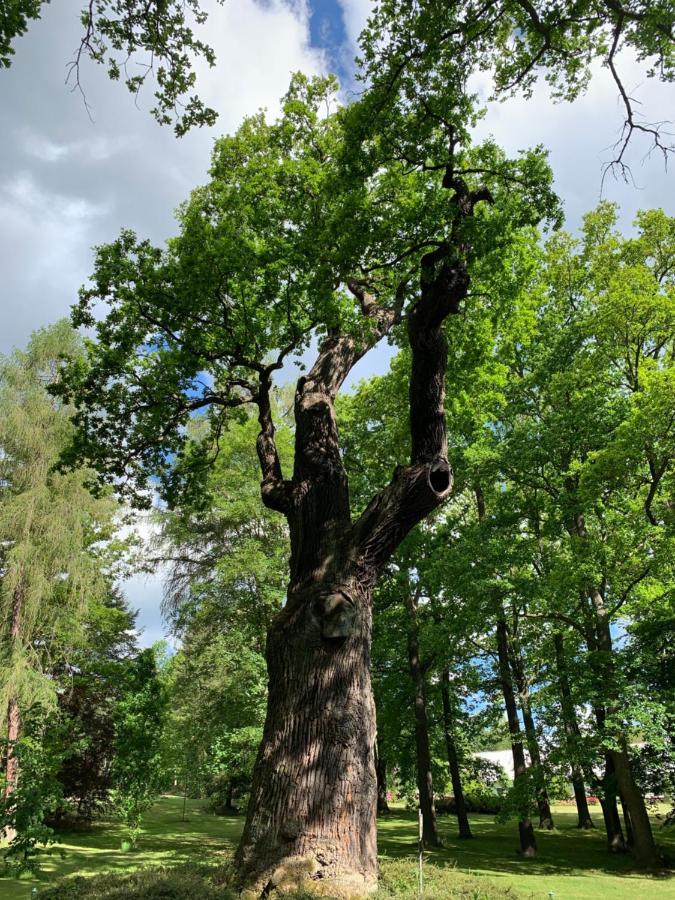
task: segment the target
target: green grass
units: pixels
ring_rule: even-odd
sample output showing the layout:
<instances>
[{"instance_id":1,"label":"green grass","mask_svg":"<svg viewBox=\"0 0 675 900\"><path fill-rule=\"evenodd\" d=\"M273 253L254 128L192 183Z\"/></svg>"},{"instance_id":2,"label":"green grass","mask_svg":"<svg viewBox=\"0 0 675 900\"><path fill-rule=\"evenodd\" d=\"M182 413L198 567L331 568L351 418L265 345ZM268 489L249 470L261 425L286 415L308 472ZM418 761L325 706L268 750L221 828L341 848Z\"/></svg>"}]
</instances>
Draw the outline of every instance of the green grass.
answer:
<instances>
[{"instance_id":1,"label":"green grass","mask_svg":"<svg viewBox=\"0 0 675 900\"><path fill-rule=\"evenodd\" d=\"M625 900L656 900L675 899L675 873L648 875L633 868L630 858L613 856L607 852L600 809L593 813L597 828L585 833L576 828L576 813L573 807L554 805L554 818L557 826L554 832L537 831L538 856L531 860L522 859L517 852L518 840L516 823L496 824L492 815L470 815L474 839L470 841L457 840L454 818L447 816L439 817L440 828L445 845L445 849L427 854L428 859L438 864L455 865L461 871L483 876L499 887L512 887L526 898L547 899L552 891L556 900ZM410 854L413 847L412 841L417 824L415 814L397 810L393 815L380 820L379 835L379 852L390 856ZM669 836L654 822L657 841L664 846L671 857L675 857L675 834L671 831Z\"/></svg>"},{"instance_id":2,"label":"green grass","mask_svg":"<svg viewBox=\"0 0 675 900\"><path fill-rule=\"evenodd\" d=\"M614 900L663 900L675 897L675 877L664 874L650 876L632 869L630 859L612 857L606 852L600 814L595 812L596 832L580 832L574 827L575 815L569 806L554 809L558 829L552 833L538 832L539 854L535 860L522 860L516 852L517 836L515 823L497 826L491 816L473 815L470 822L476 836L473 841L457 841L452 817L440 817L440 827L446 845L444 850L426 854L427 865L456 866L459 871L477 876L487 892L491 883L502 889L510 887L524 897L546 900L552 891L556 900L591 900L595 898ZM123 829L112 823L95 826L91 832L72 832L61 835L64 858L58 852L42 857L39 877L23 881L0 877L0 900L28 900L32 886L43 887L65 876L126 872L145 866L175 865L183 863L215 863L235 845L243 824L242 817L216 817L205 812L200 801L188 801L187 821L182 823L182 799L163 796L146 816L138 851L124 854L119 849ZM380 821L379 836L380 853L387 858L400 858L415 854L416 815L397 809ZM669 838L656 826L657 838L675 858L675 834Z\"/></svg>"}]
</instances>

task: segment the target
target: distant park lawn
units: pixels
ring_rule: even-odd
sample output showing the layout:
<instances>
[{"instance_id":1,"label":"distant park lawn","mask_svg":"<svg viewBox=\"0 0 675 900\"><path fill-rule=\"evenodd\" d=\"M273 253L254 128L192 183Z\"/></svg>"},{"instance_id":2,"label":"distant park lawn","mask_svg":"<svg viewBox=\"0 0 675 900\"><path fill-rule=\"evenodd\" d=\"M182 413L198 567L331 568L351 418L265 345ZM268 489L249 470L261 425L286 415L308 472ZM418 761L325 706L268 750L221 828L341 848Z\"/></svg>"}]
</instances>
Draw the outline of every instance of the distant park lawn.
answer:
<instances>
[{"instance_id":1,"label":"distant park lawn","mask_svg":"<svg viewBox=\"0 0 675 900\"><path fill-rule=\"evenodd\" d=\"M489 884L515 889L521 897L548 900L551 891L555 900L584 900L592 898L628 899L675 898L675 878L674 874L646 875L632 869L628 858L611 857L605 850L600 809L594 813L598 827L594 832L578 832L573 807L554 807L557 829L554 833L538 832L539 854L535 860L523 860L516 853L517 835L515 823L496 825L492 816L473 815L470 822L476 836L473 841L456 841L454 819L441 816L440 825L446 845L444 850L427 854L427 864L450 865L485 880L485 892L489 897ZM40 877L20 881L0 877L0 900L29 900L33 886L42 888L69 874L92 875L111 872L119 873L146 866L175 865L188 862L214 863L236 844L243 822L242 817L217 817L204 811L202 801L187 801L187 821L182 821L183 800L165 795L146 816L138 850L130 853L119 852L122 829L114 824L96 825L91 832L64 833L53 854L42 858ZM390 815L380 820L379 845L381 855L387 857L409 856L415 852L416 816L396 808ZM655 821L657 840L675 858L675 834L664 832ZM63 859L59 854L59 848L66 852Z\"/></svg>"}]
</instances>

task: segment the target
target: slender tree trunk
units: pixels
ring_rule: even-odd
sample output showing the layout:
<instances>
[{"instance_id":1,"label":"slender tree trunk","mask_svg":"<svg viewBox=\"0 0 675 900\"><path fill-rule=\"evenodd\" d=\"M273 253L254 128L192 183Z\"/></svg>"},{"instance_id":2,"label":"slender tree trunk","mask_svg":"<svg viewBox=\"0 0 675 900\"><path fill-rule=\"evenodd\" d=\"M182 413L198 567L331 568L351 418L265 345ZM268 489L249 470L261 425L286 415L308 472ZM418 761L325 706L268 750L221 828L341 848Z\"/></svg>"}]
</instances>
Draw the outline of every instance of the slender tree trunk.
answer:
<instances>
[{"instance_id":1,"label":"slender tree trunk","mask_svg":"<svg viewBox=\"0 0 675 900\"><path fill-rule=\"evenodd\" d=\"M13 793L17 782L19 771L19 762L13 750L20 733L20 716L18 704L16 699L13 695L8 701L7 712L7 735L8 745L7 749L6 770L5 798L8 799Z\"/></svg>"},{"instance_id":2,"label":"slender tree trunk","mask_svg":"<svg viewBox=\"0 0 675 900\"><path fill-rule=\"evenodd\" d=\"M586 793L585 784L582 778L573 776L572 780L572 784L578 816L577 828L587 830L595 828L590 812L587 800Z\"/></svg>"},{"instance_id":3,"label":"slender tree trunk","mask_svg":"<svg viewBox=\"0 0 675 900\"><path fill-rule=\"evenodd\" d=\"M608 752L604 751L604 773L599 782L599 794L609 851L613 853L626 853L626 847L617 805L617 788L613 762ZM599 736L603 735L605 730L606 716L606 709L597 695L592 702L592 706ZM598 648L595 618L586 620L586 640L588 649L591 654L597 654ZM582 592L581 599L583 604L585 599Z\"/></svg>"},{"instance_id":4,"label":"slender tree trunk","mask_svg":"<svg viewBox=\"0 0 675 900\"><path fill-rule=\"evenodd\" d=\"M502 617L497 624L497 642L500 678L509 728L514 766L514 785L527 774L527 769L510 668L508 642L508 631L506 622ZM526 857L532 857L536 855L536 842L532 822L528 814L524 812L519 821L520 852Z\"/></svg>"},{"instance_id":5,"label":"slender tree trunk","mask_svg":"<svg viewBox=\"0 0 675 900\"><path fill-rule=\"evenodd\" d=\"M539 827L551 831L554 827L550 804L545 782L537 734L530 702L529 687L519 647L516 641L510 641L509 646L509 655L513 673L516 683L525 730L526 739L531 763L531 769L534 775L536 784L536 799L539 816Z\"/></svg>"},{"instance_id":6,"label":"slender tree trunk","mask_svg":"<svg viewBox=\"0 0 675 900\"><path fill-rule=\"evenodd\" d=\"M600 799L608 844L608 849L613 853L625 853L627 849L617 805L617 788L613 762L609 754L605 754L605 770L602 782L602 795Z\"/></svg>"},{"instance_id":7,"label":"slender tree trunk","mask_svg":"<svg viewBox=\"0 0 675 900\"><path fill-rule=\"evenodd\" d=\"M564 647L564 637L559 631L554 634L554 647L562 714L562 718L571 772L572 783L578 815L578 822L577 827L581 829L590 829L594 827L588 804L582 771L578 761L579 748L581 735L572 696L567 669Z\"/></svg>"},{"instance_id":8,"label":"slender tree trunk","mask_svg":"<svg viewBox=\"0 0 675 900\"><path fill-rule=\"evenodd\" d=\"M633 853L639 864L648 867L655 867L659 861L659 855L655 844L645 803L633 776L627 751L625 734L622 730L614 729L614 733L610 735L612 747L607 750L608 763L607 772L611 767L619 791L628 810L634 839ZM606 707L607 714L611 717L620 710L620 701L610 627L610 622L603 589L594 586L587 592L590 603L589 613L593 618L592 626L587 627L588 648L594 656L594 666L601 692L601 698L596 698L595 705ZM583 540L587 540L588 536L583 513L575 512L570 531ZM614 794L613 803L604 819L606 823L612 818L612 835L607 830L611 845L617 820L621 828ZM586 607L586 597L582 591L581 601ZM571 481L569 486L574 496L575 486ZM603 710L602 732L606 723ZM620 750L612 749L617 743L621 746Z\"/></svg>"},{"instance_id":9,"label":"slender tree trunk","mask_svg":"<svg viewBox=\"0 0 675 900\"><path fill-rule=\"evenodd\" d=\"M417 768L417 782L420 806L423 818L423 837L424 847L437 848L443 846L438 834L434 798L426 698L425 675L419 652L418 613L418 595L414 594L406 597L406 604L409 616L408 621L408 646L409 668L414 690L415 737Z\"/></svg>"},{"instance_id":10,"label":"slender tree trunk","mask_svg":"<svg viewBox=\"0 0 675 900\"><path fill-rule=\"evenodd\" d=\"M637 861L643 866L654 867L659 864L659 854L654 841L650 820L643 797L634 779L627 750L625 735L621 733L614 736L613 744L617 739L621 749L608 749L608 755L611 761L618 791L629 814L633 843L632 850ZM615 677L612 640L603 593L596 589L591 596L596 617L596 640L600 658L598 663L604 696L609 699L608 712L614 714L618 712L618 701Z\"/></svg>"},{"instance_id":11,"label":"slender tree trunk","mask_svg":"<svg viewBox=\"0 0 675 900\"><path fill-rule=\"evenodd\" d=\"M237 811L233 803L234 783L234 779L229 779L226 794L225 810L228 812L233 813Z\"/></svg>"},{"instance_id":12,"label":"slender tree trunk","mask_svg":"<svg viewBox=\"0 0 675 900\"><path fill-rule=\"evenodd\" d=\"M449 769L453 788L453 792L460 839L469 839L473 837L468 818L461 780L460 768L454 736L452 703L449 688L449 672L446 668L441 674L441 688L443 711L444 730Z\"/></svg>"},{"instance_id":13,"label":"slender tree trunk","mask_svg":"<svg viewBox=\"0 0 675 900\"><path fill-rule=\"evenodd\" d=\"M613 761L609 752L604 753L604 774L600 783L601 792L600 801L607 838L608 848L611 853L625 853L627 849L617 805L617 785ZM593 706L599 733L603 733L605 726L606 715L604 707L597 703Z\"/></svg>"},{"instance_id":14,"label":"slender tree trunk","mask_svg":"<svg viewBox=\"0 0 675 900\"><path fill-rule=\"evenodd\" d=\"M19 761L14 751L15 746L19 738L21 725L19 704L15 694L11 694L8 700L7 709L7 730L6 779L4 794L5 802L10 799L16 787L19 775ZM23 587L20 583L15 590L12 599L12 610L10 628L10 643L13 653L17 653L20 638L22 614L23 610ZM4 828L4 839L10 843L16 835L14 828Z\"/></svg>"},{"instance_id":15,"label":"slender tree trunk","mask_svg":"<svg viewBox=\"0 0 675 900\"><path fill-rule=\"evenodd\" d=\"M377 803L377 815L385 815L390 812L387 797L387 762L383 751L383 747L380 739L378 737L376 748Z\"/></svg>"},{"instance_id":16,"label":"slender tree trunk","mask_svg":"<svg viewBox=\"0 0 675 900\"><path fill-rule=\"evenodd\" d=\"M630 819L630 814L623 797L620 796L620 799L626 833L626 839L629 847L634 847L634 838L631 820Z\"/></svg>"}]
</instances>

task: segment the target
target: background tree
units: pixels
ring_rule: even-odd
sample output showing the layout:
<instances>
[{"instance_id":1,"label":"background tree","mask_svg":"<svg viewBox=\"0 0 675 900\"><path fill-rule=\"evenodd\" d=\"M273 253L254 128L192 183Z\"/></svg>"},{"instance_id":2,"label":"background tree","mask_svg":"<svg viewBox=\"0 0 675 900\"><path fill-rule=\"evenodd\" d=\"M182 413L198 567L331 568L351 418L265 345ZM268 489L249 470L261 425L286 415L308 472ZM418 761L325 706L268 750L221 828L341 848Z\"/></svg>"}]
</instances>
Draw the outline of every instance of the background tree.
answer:
<instances>
[{"instance_id":1,"label":"background tree","mask_svg":"<svg viewBox=\"0 0 675 900\"><path fill-rule=\"evenodd\" d=\"M113 539L118 505L109 497L93 498L86 485L92 474L79 470L58 474L52 471L71 434L70 410L46 391L60 380L64 354L81 354L80 342L66 321L34 334L27 350L2 361L0 372L0 543L3 552L0 586L2 676L0 682L0 697L7 721L6 782L4 792L7 803L20 777L19 760L12 750L21 736L21 713L36 703L46 706L55 705L57 682L50 676L56 666L73 658L76 649L86 637L84 623L87 606L106 594L118 547Z\"/></svg>"},{"instance_id":2,"label":"background tree","mask_svg":"<svg viewBox=\"0 0 675 900\"><path fill-rule=\"evenodd\" d=\"M111 787L116 705L122 697L128 661L139 653L135 633L135 617L118 591L113 589L100 600L89 604L84 621L84 639L65 664L51 672L58 685L58 706L53 716L54 727L59 727L68 750L57 775L65 803L54 811L54 820L59 826L64 817L74 815L84 823L88 823L107 806Z\"/></svg>"},{"instance_id":3,"label":"background tree","mask_svg":"<svg viewBox=\"0 0 675 900\"><path fill-rule=\"evenodd\" d=\"M141 830L141 815L151 806L159 791L163 774L161 751L161 739L166 711L166 696L163 684L158 675L155 649L149 647L125 665L123 693L115 707L111 775L111 798L115 808L126 828L131 844L135 845Z\"/></svg>"}]
</instances>

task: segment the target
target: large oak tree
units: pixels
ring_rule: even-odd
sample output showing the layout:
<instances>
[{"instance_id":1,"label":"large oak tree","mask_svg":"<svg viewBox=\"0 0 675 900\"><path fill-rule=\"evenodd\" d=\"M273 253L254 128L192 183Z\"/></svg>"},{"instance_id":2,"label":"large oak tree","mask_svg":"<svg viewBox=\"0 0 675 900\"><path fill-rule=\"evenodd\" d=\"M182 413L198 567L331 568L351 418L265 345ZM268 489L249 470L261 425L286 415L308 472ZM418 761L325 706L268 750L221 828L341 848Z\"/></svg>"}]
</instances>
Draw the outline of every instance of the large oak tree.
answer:
<instances>
[{"instance_id":1,"label":"large oak tree","mask_svg":"<svg viewBox=\"0 0 675 900\"><path fill-rule=\"evenodd\" d=\"M195 191L179 212L180 234L161 251L126 230L115 243L98 248L92 285L83 291L74 321L95 328L88 364L71 367L65 391L78 402L78 437L72 453L95 464L104 478L137 494L154 475L169 503L186 490L197 490L199 472L207 469L222 429L243 404L257 405L260 430L257 440L263 503L287 518L291 545L287 602L267 633L269 700L264 735L255 770L247 821L236 861L242 883L260 889L300 876L333 879L358 890L373 888L376 878L374 711L370 682L371 594L381 569L407 532L449 496L453 477L448 463L444 410L447 344L442 325L470 295L471 269L498 259L520 229L557 212L544 157L539 150L511 163L491 142L473 150L460 147L449 117L456 102L449 96L439 99L440 121L409 118L404 98L385 109L377 92L351 108L321 113L332 101L334 83L296 77L286 98L282 117L272 125L257 115L216 146L209 184ZM352 518L335 412L335 397L353 367L383 336L395 335L411 347L410 454L357 518ZM314 339L319 347L314 364L297 381L294 404L295 442L293 472L283 473L277 451L270 398L273 376L287 359L306 350ZM420 134L414 163L393 154L386 133L395 121ZM197 447L189 443L185 425L200 410L209 418L210 436ZM108 306L107 317L96 320L92 310L99 301Z\"/></svg>"}]
</instances>

